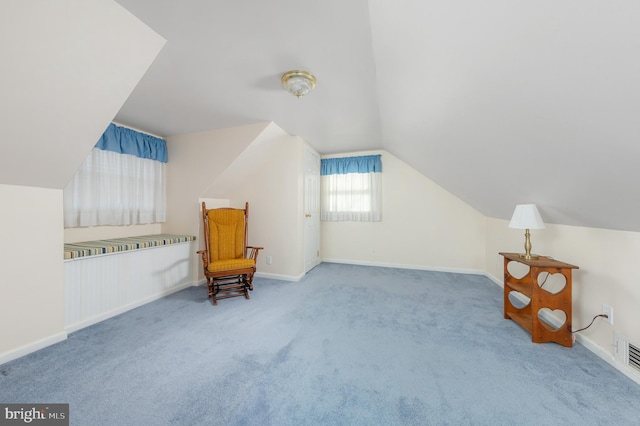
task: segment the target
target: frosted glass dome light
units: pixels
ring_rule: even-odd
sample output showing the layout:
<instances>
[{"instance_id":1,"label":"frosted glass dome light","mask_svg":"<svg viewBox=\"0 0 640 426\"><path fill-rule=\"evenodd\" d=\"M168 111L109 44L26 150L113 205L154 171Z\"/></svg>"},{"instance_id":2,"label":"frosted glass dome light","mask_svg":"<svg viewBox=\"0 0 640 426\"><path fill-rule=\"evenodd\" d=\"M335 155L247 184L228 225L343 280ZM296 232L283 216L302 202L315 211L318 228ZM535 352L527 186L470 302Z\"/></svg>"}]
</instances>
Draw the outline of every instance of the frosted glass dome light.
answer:
<instances>
[{"instance_id":1,"label":"frosted glass dome light","mask_svg":"<svg viewBox=\"0 0 640 426\"><path fill-rule=\"evenodd\" d=\"M315 76L307 71L299 70L292 70L283 74L281 79L283 87L289 92L298 98L306 95L315 87L316 81Z\"/></svg>"}]
</instances>

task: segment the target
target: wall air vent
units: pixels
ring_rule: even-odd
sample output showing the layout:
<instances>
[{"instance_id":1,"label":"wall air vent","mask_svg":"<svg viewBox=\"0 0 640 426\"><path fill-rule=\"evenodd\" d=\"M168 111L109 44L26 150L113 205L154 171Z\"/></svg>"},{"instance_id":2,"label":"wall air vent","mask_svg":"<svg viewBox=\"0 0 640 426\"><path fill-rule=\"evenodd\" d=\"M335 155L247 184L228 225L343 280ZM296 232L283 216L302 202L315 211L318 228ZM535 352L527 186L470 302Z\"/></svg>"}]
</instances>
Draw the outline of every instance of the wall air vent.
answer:
<instances>
[{"instance_id":1,"label":"wall air vent","mask_svg":"<svg viewBox=\"0 0 640 426\"><path fill-rule=\"evenodd\" d=\"M632 368L638 373L640 373L640 345L632 344L629 339L617 333L616 332L615 341L615 353L617 361Z\"/></svg>"}]
</instances>

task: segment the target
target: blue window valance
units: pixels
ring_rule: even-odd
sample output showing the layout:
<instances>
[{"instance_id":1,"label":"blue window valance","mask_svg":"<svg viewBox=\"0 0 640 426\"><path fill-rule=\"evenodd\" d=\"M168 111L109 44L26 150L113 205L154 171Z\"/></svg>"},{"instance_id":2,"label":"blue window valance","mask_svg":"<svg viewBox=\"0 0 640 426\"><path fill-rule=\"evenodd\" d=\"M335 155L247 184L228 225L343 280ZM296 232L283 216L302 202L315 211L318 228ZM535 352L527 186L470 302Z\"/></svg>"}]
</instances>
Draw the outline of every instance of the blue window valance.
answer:
<instances>
[{"instance_id":1,"label":"blue window valance","mask_svg":"<svg viewBox=\"0 0 640 426\"><path fill-rule=\"evenodd\" d=\"M140 158L150 159L167 163L167 157L166 142L165 140L124 127L117 126L111 123L105 131L95 146L100 149L125 154L135 155Z\"/></svg>"},{"instance_id":2,"label":"blue window valance","mask_svg":"<svg viewBox=\"0 0 640 426\"><path fill-rule=\"evenodd\" d=\"M369 156L346 157L321 159L321 174L322 176L337 174L364 173L378 173L382 172L381 155L367 155Z\"/></svg>"}]
</instances>

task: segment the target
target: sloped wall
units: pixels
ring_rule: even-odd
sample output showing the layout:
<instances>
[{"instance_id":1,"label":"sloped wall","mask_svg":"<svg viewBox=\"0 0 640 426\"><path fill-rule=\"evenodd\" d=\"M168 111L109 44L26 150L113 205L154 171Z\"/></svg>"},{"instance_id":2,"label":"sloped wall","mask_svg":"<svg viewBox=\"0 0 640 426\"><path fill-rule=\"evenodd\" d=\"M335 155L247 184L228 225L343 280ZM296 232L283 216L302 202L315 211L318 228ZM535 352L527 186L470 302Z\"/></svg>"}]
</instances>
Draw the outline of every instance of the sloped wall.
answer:
<instances>
[{"instance_id":1,"label":"sloped wall","mask_svg":"<svg viewBox=\"0 0 640 426\"><path fill-rule=\"evenodd\" d=\"M25 1L11 0L3 3L0 15L0 56L3 62L0 83L0 113L3 135L0 145L0 253L3 268L0 277L0 364L65 338L64 321L64 299L62 189L118 111L162 47L165 41L114 1L106 0L87 2L64 0L50 2L45 0Z\"/></svg>"},{"instance_id":2,"label":"sloped wall","mask_svg":"<svg viewBox=\"0 0 640 426\"><path fill-rule=\"evenodd\" d=\"M273 123L265 122L252 125L177 136L167 138L168 155L167 222L163 225L162 232L196 234L202 247L201 218L199 200L203 198L228 200L231 207L242 207L247 200L250 205L249 244L266 247L258 259L257 272L294 280L303 274L302 241L302 154L303 140L289 135ZM194 257L194 274L202 279L200 260ZM274 258L273 265L266 265L265 260L268 254Z\"/></svg>"},{"instance_id":3,"label":"sloped wall","mask_svg":"<svg viewBox=\"0 0 640 426\"><path fill-rule=\"evenodd\" d=\"M266 248L259 255L257 268L259 273L279 278L296 280L304 276L303 201L303 150L305 142L301 138L289 135L272 122L260 135L205 192L206 197L221 198L229 198L233 206L241 206L248 200L250 205L249 243ZM272 264L266 265L266 256L272 257Z\"/></svg>"},{"instance_id":4,"label":"sloped wall","mask_svg":"<svg viewBox=\"0 0 640 426\"><path fill-rule=\"evenodd\" d=\"M206 197L206 190L229 166L261 133L269 125L268 121L252 125L167 137L167 148L169 160L167 164L167 220L162 227L162 231L167 233L190 234L199 236L198 232L200 219L198 199Z\"/></svg>"},{"instance_id":5,"label":"sloped wall","mask_svg":"<svg viewBox=\"0 0 640 426\"><path fill-rule=\"evenodd\" d=\"M0 147L0 183L61 189L65 186L148 68L166 41L114 1L106 0L87 2L69 0L39 1L12 1L3 4L0 17L0 56L4 59L2 68L0 114L2 118L3 141Z\"/></svg>"},{"instance_id":6,"label":"sloped wall","mask_svg":"<svg viewBox=\"0 0 640 426\"><path fill-rule=\"evenodd\" d=\"M321 251L323 260L330 261L428 269L480 272L484 271L484 247L485 231L484 216L385 150L343 154L339 156L356 155L382 154L382 199L383 209L381 222L336 222L322 221L321 226Z\"/></svg>"}]
</instances>

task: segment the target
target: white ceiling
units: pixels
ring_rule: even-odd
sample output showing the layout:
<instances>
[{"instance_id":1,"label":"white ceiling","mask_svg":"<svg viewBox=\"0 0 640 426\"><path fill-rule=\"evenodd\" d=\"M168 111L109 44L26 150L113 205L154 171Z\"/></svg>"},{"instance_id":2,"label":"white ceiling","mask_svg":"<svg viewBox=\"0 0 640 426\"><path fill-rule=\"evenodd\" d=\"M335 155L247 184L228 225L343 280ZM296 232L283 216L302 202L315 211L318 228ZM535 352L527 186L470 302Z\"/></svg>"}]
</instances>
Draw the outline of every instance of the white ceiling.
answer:
<instances>
[{"instance_id":1,"label":"white ceiling","mask_svg":"<svg viewBox=\"0 0 640 426\"><path fill-rule=\"evenodd\" d=\"M122 5L167 40L166 45L114 120L163 136L244 125L261 121L273 121L289 133L303 137L322 154L378 149L391 152L487 216L508 219L517 203L537 203L545 222L640 232L640 166L640 3L636 0L485 0L346 0L234 0L117 0ZM313 72L319 79L315 91L299 100L281 89L281 73L300 68Z\"/></svg>"}]
</instances>

